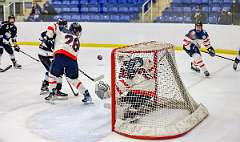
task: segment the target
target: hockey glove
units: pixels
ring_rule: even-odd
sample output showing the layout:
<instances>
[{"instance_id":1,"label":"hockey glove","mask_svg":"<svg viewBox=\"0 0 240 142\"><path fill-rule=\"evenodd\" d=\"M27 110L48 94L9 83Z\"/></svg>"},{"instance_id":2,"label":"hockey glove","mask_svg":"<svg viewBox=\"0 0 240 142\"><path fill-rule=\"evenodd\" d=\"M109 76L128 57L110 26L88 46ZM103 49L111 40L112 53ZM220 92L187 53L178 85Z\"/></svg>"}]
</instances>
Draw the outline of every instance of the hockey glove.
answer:
<instances>
[{"instance_id":1,"label":"hockey glove","mask_svg":"<svg viewBox=\"0 0 240 142\"><path fill-rule=\"evenodd\" d=\"M207 49L209 55L213 57L215 56L215 51L213 47L212 46Z\"/></svg>"},{"instance_id":2,"label":"hockey glove","mask_svg":"<svg viewBox=\"0 0 240 142\"><path fill-rule=\"evenodd\" d=\"M189 54L190 57L192 57L192 55L196 53L200 54L199 48L194 44L193 43L190 45L190 49L189 50L184 47L184 51L185 50L187 54Z\"/></svg>"},{"instance_id":3,"label":"hockey glove","mask_svg":"<svg viewBox=\"0 0 240 142\"><path fill-rule=\"evenodd\" d=\"M13 47L16 52L19 52L20 51L20 47L18 45L14 45Z\"/></svg>"}]
</instances>

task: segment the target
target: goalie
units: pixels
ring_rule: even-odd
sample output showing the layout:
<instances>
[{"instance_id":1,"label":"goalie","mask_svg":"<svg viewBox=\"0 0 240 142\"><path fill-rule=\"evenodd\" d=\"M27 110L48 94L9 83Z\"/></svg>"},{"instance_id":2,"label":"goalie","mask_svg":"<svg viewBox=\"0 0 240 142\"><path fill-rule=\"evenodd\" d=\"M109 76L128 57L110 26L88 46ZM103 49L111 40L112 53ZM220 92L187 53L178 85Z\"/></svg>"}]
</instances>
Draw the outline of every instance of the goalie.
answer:
<instances>
[{"instance_id":1,"label":"goalie","mask_svg":"<svg viewBox=\"0 0 240 142\"><path fill-rule=\"evenodd\" d=\"M137 57L131 58L127 56L121 56L119 58L121 66L120 68L120 72L118 77L118 81L116 85L116 89L119 95L119 97L116 103L122 107L123 107L123 113L119 115L121 115L122 120L125 120L130 122L134 122L139 119L137 118L139 117L147 114L153 109L149 109L147 108L151 107L151 103L150 103L153 99L155 95L154 88L155 87L154 82L154 66L153 61L148 59L144 59L140 57Z\"/></svg>"}]
</instances>

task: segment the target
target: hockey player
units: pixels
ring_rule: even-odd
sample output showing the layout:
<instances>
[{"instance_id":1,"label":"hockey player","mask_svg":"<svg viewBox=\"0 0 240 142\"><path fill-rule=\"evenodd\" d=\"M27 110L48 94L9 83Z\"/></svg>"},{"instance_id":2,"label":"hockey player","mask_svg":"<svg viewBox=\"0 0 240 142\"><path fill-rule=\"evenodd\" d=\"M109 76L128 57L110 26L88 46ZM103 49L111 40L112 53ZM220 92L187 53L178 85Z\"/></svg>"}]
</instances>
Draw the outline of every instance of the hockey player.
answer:
<instances>
[{"instance_id":1,"label":"hockey player","mask_svg":"<svg viewBox=\"0 0 240 142\"><path fill-rule=\"evenodd\" d=\"M204 29L203 31L203 26L200 20L196 23L195 24L195 28L191 30L186 34L184 39L183 42L183 48L189 56L193 58L193 60L191 63L191 69L197 72L198 72L202 71L207 78L210 74L207 69L204 63L203 62L200 50L202 44L206 47L208 52L211 57L215 56L215 51L213 47L212 47L210 43L210 39L208 34Z\"/></svg>"},{"instance_id":2,"label":"hockey player","mask_svg":"<svg viewBox=\"0 0 240 142\"><path fill-rule=\"evenodd\" d=\"M48 89L49 84L48 80L49 76L48 77L50 65L52 63L53 57L53 53L55 37L55 33L51 38L47 36L47 30L43 32L42 31L40 39L41 43L39 47L39 51L38 55L41 62L45 68L46 69L45 78L42 84L41 89L41 95L44 94L48 93L49 90ZM57 80L57 85L56 89L57 91L57 95L58 99L66 99L67 95L67 94L60 92L60 91L62 87L62 78L59 78L58 82ZM57 25L61 28L63 27L67 28L67 21L64 19L59 19L57 23L53 25Z\"/></svg>"},{"instance_id":3,"label":"hockey player","mask_svg":"<svg viewBox=\"0 0 240 142\"><path fill-rule=\"evenodd\" d=\"M19 46L16 43L17 31L17 27L14 25L15 21L15 17L11 15L11 16L8 17L8 21L5 21L1 23L0 28L0 65L1 63L1 57L3 53L3 48L9 54L14 67L18 69L21 68L21 64L20 66L16 61L12 47L16 50L15 51L19 52L20 50Z\"/></svg>"},{"instance_id":4,"label":"hockey player","mask_svg":"<svg viewBox=\"0 0 240 142\"><path fill-rule=\"evenodd\" d=\"M237 70L238 63L240 62L240 49L239 47L238 55L235 59L234 61L233 68L235 70Z\"/></svg>"},{"instance_id":5,"label":"hockey player","mask_svg":"<svg viewBox=\"0 0 240 142\"><path fill-rule=\"evenodd\" d=\"M53 37L54 33L56 34L55 40L54 51L54 60L52 64L51 63L49 78L49 89L50 93L48 97L44 98L49 101L53 101L55 99L56 89L56 85L58 78L65 74L66 77L69 82L78 89L78 90L84 97L81 102L87 103L91 103L92 99L87 89L83 86L82 82L78 79L78 69L77 56L79 51L80 45L79 39L81 34L82 29L80 24L76 23L72 23L70 26L69 30L66 28L61 28L57 25L54 27L49 27L50 31L46 34L50 37Z\"/></svg>"}]
</instances>

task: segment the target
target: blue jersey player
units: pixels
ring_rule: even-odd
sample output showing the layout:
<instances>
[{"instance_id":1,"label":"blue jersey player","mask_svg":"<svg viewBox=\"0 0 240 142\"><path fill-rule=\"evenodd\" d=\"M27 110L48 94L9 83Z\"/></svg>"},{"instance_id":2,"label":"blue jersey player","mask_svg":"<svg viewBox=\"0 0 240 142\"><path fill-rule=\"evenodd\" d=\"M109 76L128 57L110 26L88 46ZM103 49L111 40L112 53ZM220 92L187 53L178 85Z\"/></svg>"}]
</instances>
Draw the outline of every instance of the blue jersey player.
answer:
<instances>
[{"instance_id":1,"label":"blue jersey player","mask_svg":"<svg viewBox=\"0 0 240 142\"><path fill-rule=\"evenodd\" d=\"M237 70L238 63L240 62L240 49L239 47L238 55L235 59L234 61L233 68L235 70Z\"/></svg>"},{"instance_id":2,"label":"blue jersey player","mask_svg":"<svg viewBox=\"0 0 240 142\"><path fill-rule=\"evenodd\" d=\"M3 53L3 48L10 56L10 58L12 62L14 67L19 69L20 67L21 69L21 65L19 65L15 59L14 52L12 48L13 46L15 50L15 51L19 52L20 50L19 46L16 43L17 32L17 28L14 23L15 23L15 17L12 15L8 17L8 21L3 21L5 22L0 23L0 65L1 63L1 57Z\"/></svg>"},{"instance_id":3,"label":"blue jersey player","mask_svg":"<svg viewBox=\"0 0 240 142\"><path fill-rule=\"evenodd\" d=\"M193 60L191 63L191 69L197 72L198 72L202 71L207 78L210 74L207 69L202 59L202 57L200 51L201 45L205 46L210 56L215 56L215 51L213 47L211 46L210 39L208 34L204 29L203 31L203 26L201 22L199 21L195 24L195 28L191 30L186 34L184 39L183 42L183 48L189 56L193 58Z\"/></svg>"}]
</instances>

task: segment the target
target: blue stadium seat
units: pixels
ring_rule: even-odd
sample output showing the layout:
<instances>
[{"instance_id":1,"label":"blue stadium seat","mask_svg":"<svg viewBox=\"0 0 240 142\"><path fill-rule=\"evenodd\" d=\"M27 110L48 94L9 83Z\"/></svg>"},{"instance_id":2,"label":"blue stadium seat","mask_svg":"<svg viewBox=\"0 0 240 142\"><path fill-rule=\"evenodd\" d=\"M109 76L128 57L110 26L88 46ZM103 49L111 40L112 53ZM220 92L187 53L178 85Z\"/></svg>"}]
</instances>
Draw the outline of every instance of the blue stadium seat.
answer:
<instances>
[{"instance_id":1,"label":"blue stadium seat","mask_svg":"<svg viewBox=\"0 0 240 142\"><path fill-rule=\"evenodd\" d=\"M69 5L70 3L70 1L66 1L66 0L65 1L63 0L62 3L64 5Z\"/></svg>"},{"instance_id":2,"label":"blue stadium seat","mask_svg":"<svg viewBox=\"0 0 240 142\"><path fill-rule=\"evenodd\" d=\"M173 7L172 10L174 12L183 12L183 8L181 7Z\"/></svg>"},{"instance_id":3,"label":"blue stadium seat","mask_svg":"<svg viewBox=\"0 0 240 142\"><path fill-rule=\"evenodd\" d=\"M62 8L54 8L57 13L61 13L62 12Z\"/></svg>"},{"instance_id":4,"label":"blue stadium seat","mask_svg":"<svg viewBox=\"0 0 240 142\"><path fill-rule=\"evenodd\" d=\"M88 0L80 0L79 3L82 4L88 4Z\"/></svg>"},{"instance_id":5,"label":"blue stadium seat","mask_svg":"<svg viewBox=\"0 0 240 142\"><path fill-rule=\"evenodd\" d=\"M202 11L205 12L209 12L209 7L208 6L204 6L203 8L202 6Z\"/></svg>"},{"instance_id":6,"label":"blue stadium seat","mask_svg":"<svg viewBox=\"0 0 240 142\"><path fill-rule=\"evenodd\" d=\"M125 22L129 22L130 20L130 16L128 15L120 15L119 20Z\"/></svg>"},{"instance_id":7,"label":"blue stadium seat","mask_svg":"<svg viewBox=\"0 0 240 142\"><path fill-rule=\"evenodd\" d=\"M137 4L138 2L138 0L128 0L128 3L131 4Z\"/></svg>"},{"instance_id":8,"label":"blue stadium seat","mask_svg":"<svg viewBox=\"0 0 240 142\"><path fill-rule=\"evenodd\" d=\"M101 4L106 4L107 2L107 0L99 0L98 2Z\"/></svg>"},{"instance_id":9,"label":"blue stadium seat","mask_svg":"<svg viewBox=\"0 0 240 142\"><path fill-rule=\"evenodd\" d=\"M70 4L75 5L79 4L79 1L75 0L72 0Z\"/></svg>"},{"instance_id":10,"label":"blue stadium seat","mask_svg":"<svg viewBox=\"0 0 240 142\"><path fill-rule=\"evenodd\" d=\"M71 20L74 21L80 21L81 20L81 16L79 15L72 15Z\"/></svg>"},{"instance_id":11,"label":"blue stadium seat","mask_svg":"<svg viewBox=\"0 0 240 142\"><path fill-rule=\"evenodd\" d=\"M185 16L183 17L184 23L192 23L192 21L191 17L187 16Z\"/></svg>"},{"instance_id":12,"label":"blue stadium seat","mask_svg":"<svg viewBox=\"0 0 240 142\"><path fill-rule=\"evenodd\" d=\"M108 12L118 13L118 6L114 5L109 7L108 8Z\"/></svg>"},{"instance_id":13,"label":"blue stadium seat","mask_svg":"<svg viewBox=\"0 0 240 142\"><path fill-rule=\"evenodd\" d=\"M99 4L98 1L99 0L89 0L89 2L87 3L92 4Z\"/></svg>"},{"instance_id":14,"label":"blue stadium seat","mask_svg":"<svg viewBox=\"0 0 240 142\"><path fill-rule=\"evenodd\" d=\"M53 1L52 4L55 5L61 5L63 3L60 1Z\"/></svg>"},{"instance_id":15,"label":"blue stadium seat","mask_svg":"<svg viewBox=\"0 0 240 142\"><path fill-rule=\"evenodd\" d=\"M182 3L182 0L173 0L172 3L180 3L178 4Z\"/></svg>"},{"instance_id":16,"label":"blue stadium seat","mask_svg":"<svg viewBox=\"0 0 240 142\"><path fill-rule=\"evenodd\" d=\"M120 6L118 9L118 11L124 13L128 13L129 11L128 7L124 6Z\"/></svg>"},{"instance_id":17,"label":"blue stadium seat","mask_svg":"<svg viewBox=\"0 0 240 142\"><path fill-rule=\"evenodd\" d=\"M183 10L185 12L192 12L191 8L189 7L184 7Z\"/></svg>"},{"instance_id":18,"label":"blue stadium seat","mask_svg":"<svg viewBox=\"0 0 240 142\"><path fill-rule=\"evenodd\" d=\"M97 6L92 6L88 8L88 12L93 12L97 13L100 12L100 8Z\"/></svg>"},{"instance_id":19,"label":"blue stadium seat","mask_svg":"<svg viewBox=\"0 0 240 142\"><path fill-rule=\"evenodd\" d=\"M202 0L192 0L192 3L195 4L201 4L202 2Z\"/></svg>"},{"instance_id":20,"label":"blue stadium seat","mask_svg":"<svg viewBox=\"0 0 240 142\"><path fill-rule=\"evenodd\" d=\"M61 15L57 15L53 17L53 20L56 21L61 18L63 17Z\"/></svg>"},{"instance_id":21,"label":"blue stadium seat","mask_svg":"<svg viewBox=\"0 0 240 142\"><path fill-rule=\"evenodd\" d=\"M193 3L192 2L192 0L183 0L182 3L189 4Z\"/></svg>"},{"instance_id":22,"label":"blue stadium seat","mask_svg":"<svg viewBox=\"0 0 240 142\"><path fill-rule=\"evenodd\" d=\"M100 16L97 14L92 14L94 15L90 15L89 20L90 21L100 21Z\"/></svg>"},{"instance_id":23,"label":"blue stadium seat","mask_svg":"<svg viewBox=\"0 0 240 142\"><path fill-rule=\"evenodd\" d=\"M80 12L88 12L88 7L81 7L80 10Z\"/></svg>"},{"instance_id":24,"label":"blue stadium seat","mask_svg":"<svg viewBox=\"0 0 240 142\"><path fill-rule=\"evenodd\" d=\"M82 15L81 16L81 20L85 21L89 21L90 17L88 14L84 14Z\"/></svg>"},{"instance_id":25,"label":"blue stadium seat","mask_svg":"<svg viewBox=\"0 0 240 142\"><path fill-rule=\"evenodd\" d=\"M221 7L212 7L211 11L214 12L221 12Z\"/></svg>"},{"instance_id":26,"label":"blue stadium seat","mask_svg":"<svg viewBox=\"0 0 240 142\"><path fill-rule=\"evenodd\" d=\"M213 16L209 17L209 23L212 24L217 24L218 22L218 17L216 16Z\"/></svg>"},{"instance_id":27,"label":"blue stadium seat","mask_svg":"<svg viewBox=\"0 0 240 142\"><path fill-rule=\"evenodd\" d=\"M100 15L100 20L102 21L106 21L104 22L109 21L110 21L110 16L106 14L102 14L104 15Z\"/></svg>"},{"instance_id":28,"label":"blue stadium seat","mask_svg":"<svg viewBox=\"0 0 240 142\"><path fill-rule=\"evenodd\" d=\"M233 3L233 1L231 0L223 0L223 3Z\"/></svg>"},{"instance_id":29,"label":"blue stadium seat","mask_svg":"<svg viewBox=\"0 0 240 142\"><path fill-rule=\"evenodd\" d=\"M117 0L108 0L108 3L113 4L117 4Z\"/></svg>"},{"instance_id":30,"label":"blue stadium seat","mask_svg":"<svg viewBox=\"0 0 240 142\"><path fill-rule=\"evenodd\" d=\"M115 21L115 22L119 21L120 16L118 15L110 15L110 19L111 21Z\"/></svg>"},{"instance_id":31,"label":"blue stadium seat","mask_svg":"<svg viewBox=\"0 0 240 142\"><path fill-rule=\"evenodd\" d=\"M223 0L212 0L212 3L218 3L219 4L223 2Z\"/></svg>"},{"instance_id":32,"label":"blue stadium seat","mask_svg":"<svg viewBox=\"0 0 240 142\"><path fill-rule=\"evenodd\" d=\"M107 6L103 6L102 9L103 12L106 13L108 12L108 7Z\"/></svg>"},{"instance_id":33,"label":"blue stadium seat","mask_svg":"<svg viewBox=\"0 0 240 142\"><path fill-rule=\"evenodd\" d=\"M72 20L71 19L71 16L69 15L64 15L61 17L68 21Z\"/></svg>"},{"instance_id":34,"label":"blue stadium seat","mask_svg":"<svg viewBox=\"0 0 240 142\"><path fill-rule=\"evenodd\" d=\"M62 7L62 12L70 12L71 11L69 7L64 7L63 9Z\"/></svg>"},{"instance_id":35,"label":"blue stadium seat","mask_svg":"<svg viewBox=\"0 0 240 142\"><path fill-rule=\"evenodd\" d=\"M208 4L212 1L210 0L202 0L202 2L200 3L204 4Z\"/></svg>"},{"instance_id":36,"label":"blue stadium seat","mask_svg":"<svg viewBox=\"0 0 240 142\"><path fill-rule=\"evenodd\" d=\"M128 0L118 0L118 3L121 4L127 4L128 2Z\"/></svg>"},{"instance_id":37,"label":"blue stadium seat","mask_svg":"<svg viewBox=\"0 0 240 142\"><path fill-rule=\"evenodd\" d=\"M77 7L73 7L69 10L72 12L78 13L79 12L79 8Z\"/></svg>"},{"instance_id":38,"label":"blue stadium seat","mask_svg":"<svg viewBox=\"0 0 240 142\"><path fill-rule=\"evenodd\" d=\"M139 12L140 10L140 8L134 5L130 5L129 8L129 12Z\"/></svg>"}]
</instances>

